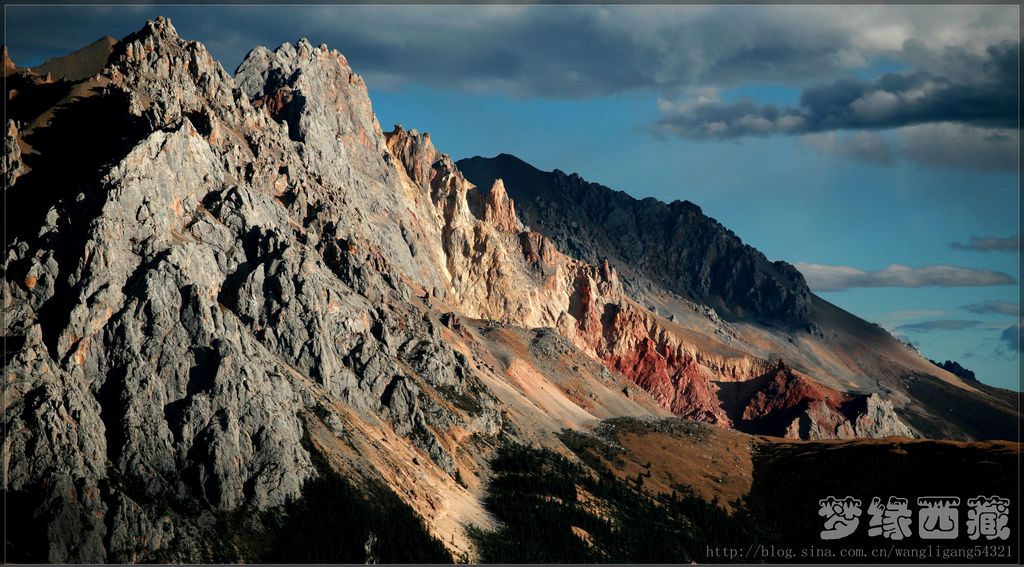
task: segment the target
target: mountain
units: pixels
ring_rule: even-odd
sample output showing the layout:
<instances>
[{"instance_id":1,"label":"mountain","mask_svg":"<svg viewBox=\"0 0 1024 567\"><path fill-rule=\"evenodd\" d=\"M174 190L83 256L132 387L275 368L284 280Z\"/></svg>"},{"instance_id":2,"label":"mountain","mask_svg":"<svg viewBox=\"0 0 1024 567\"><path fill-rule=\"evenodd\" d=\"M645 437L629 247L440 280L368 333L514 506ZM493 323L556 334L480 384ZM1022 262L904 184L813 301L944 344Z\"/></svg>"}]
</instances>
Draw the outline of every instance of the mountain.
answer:
<instances>
[{"instance_id":1,"label":"mountain","mask_svg":"<svg viewBox=\"0 0 1024 567\"><path fill-rule=\"evenodd\" d=\"M721 314L787 325L807 324L810 316L811 294L803 277L794 267L784 262L772 262L689 201L676 201L668 205L652 198L640 200L560 171L542 172L514 156L502 154L490 159L477 157L458 161L457 165L471 182L486 189L498 178L505 181L525 223L541 230L572 256L595 264L606 258L621 272L630 292L641 294L655 285L716 309Z\"/></svg>"},{"instance_id":2,"label":"mountain","mask_svg":"<svg viewBox=\"0 0 1024 567\"><path fill-rule=\"evenodd\" d=\"M945 362L930 361L938 367L948 371L961 378L970 381L976 381L977 379L974 372L962 366L962 365L955 361L946 360Z\"/></svg>"},{"instance_id":3,"label":"mountain","mask_svg":"<svg viewBox=\"0 0 1024 567\"><path fill-rule=\"evenodd\" d=\"M738 339L745 354L764 360L780 360L826 387L840 391L879 396L893 403L907 424L924 436L940 438L1016 439L1018 394L972 382L967 386L946 366L936 366L879 327L862 320L811 293L799 272L783 261L772 262L689 201L661 202L653 198L639 199L563 171L543 172L512 155L502 154L492 158L473 157L456 163L471 183L486 189L499 178L525 224L549 237L562 251L591 264L606 261L620 273L626 291L646 307L682 326L713 333L716 338ZM980 422L972 417L982 406L990 418ZM719 373L713 380L732 382L736 378ZM706 320L712 320L718 328L707 329Z\"/></svg>"},{"instance_id":4,"label":"mountain","mask_svg":"<svg viewBox=\"0 0 1024 567\"><path fill-rule=\"evenodd\" d=\"M2 48L2 53L4 72L4 78L12 74L17 71L17 67L13 61L10 56L7 48L5 44Z\"/></svg>"},{"instance_id":5,"label":"mountain","mask_svg":"<svg viewBox=\"0 0 1024 567\"><path fill-rule=\"evenodd\" d=\"M61 80L77 81L91 77L103 70L118 41L109 36L104 36L91 44L70 54L49 59L39 66L31 68L31 72L40 75L48 75L55 79Z\"/></svg>"},{"instance_id":6,"label":"mountain","mask_svg":"<svg viewBox=\"0 0 1024 567\"><path fill-rule=\"evenodd\" d=\"M365 84L339 52L306 42L252 50L231 76L200 43L181 38L169 20L160 17L115 43L99 71L74 80L15 68L7 79L8 120L3 170L9 219L3 268L5 387L4 425L7 556L13 562L440 562L492 557L488 542L512 523L495 509L504 477L538 451L570 460L565 479L601 491L608 523L659 513L686 542L700 536L698 521L727 523L700 473L681 465L672 478L704 495L663 510L652 495L611 477L598 488L571 471L602 473L573 449L577 436L597 435L618 423L653 423L675 439L710 430L721 457L768 434L805 439L905 436L851 443L904 444L909 436L998 437L1016 413L998 394L961 381L906 349L889 351L888 334L811 297L807 305L816 334L744 318L756 304L774 313L803 292L784 286L785 267L742 260L737 277L774 278L757 296L720 319L715 309L653 285L640 297L622 278L640 268L566 255L555 239L524 226L515 178L477 188L425 133L397 127L385 133L377 122ZM978 482L1005 474L1003 446L966 443L963 454L991 454L999 463ZM725 306L740 288L714 278ZM867 364L890 372L857 379ZM723 237L730 254L754 254ZM524 502L517 519L537 511ZM643 550L624 541L627 556Z\"/></svg>"}]
</instances>

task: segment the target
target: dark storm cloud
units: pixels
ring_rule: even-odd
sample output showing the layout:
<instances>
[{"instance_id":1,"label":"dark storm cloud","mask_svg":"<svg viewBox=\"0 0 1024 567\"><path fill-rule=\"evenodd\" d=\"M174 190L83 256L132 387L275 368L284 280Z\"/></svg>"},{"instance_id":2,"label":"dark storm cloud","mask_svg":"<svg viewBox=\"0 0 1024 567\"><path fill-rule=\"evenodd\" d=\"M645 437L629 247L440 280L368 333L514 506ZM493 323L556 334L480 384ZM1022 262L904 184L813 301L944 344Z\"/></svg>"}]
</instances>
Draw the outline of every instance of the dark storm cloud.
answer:
<instances>
[{"instance_id":1,"label":"dark storm cloud","mask_svg":"<svg viewBox=\"0 0 1024 567\"><path fill-rule=\"evenodd\" d=\"M1017 124L1017 64L1020 45L1016 42L1007 41L986 49L987 58L980 64L985 71L977 82L963 82L925 72L889 73L869 81L851 78L844 78L804 90L796 107L780 107L772 104L762 105L748 99L731 102L707 98L681 103L663 102L659 128L685 138L715 138L720 139L781 134L799 134L839 130L874 130L935 123L956 123L984 127L1014 128Z\"/></svg>"},{"instance_id":2,"label":"dark storm cloud","mask_svg":"<svg viewBox=\"0 0 1024 567\"><path fill-rule=\"evenodd\" d=\"M461 90L499 92L516 96L587 97L650 88L671 92L708 81L723 85L751 80L795 80L816 78L840 68L850 39L849 31L821 29L825 17L786 18L777 11L755 8L710 10L698 7L490 6L368 6L70 7L9 7L9 40L15 60L34 65L49 57L70 52L106 34L122 37L157 15L168 15L183 36L203 41L228 70L233 70L248 50L257 45L275 46L302 36L342 51L373 88L395 88L411 84Z\"/></svg>"},{"instance_id":3,"label":"dark storm cloud","mask_svg":"<svg viewBox=\"0 0 1024 567\"><path fill-rule=\"evenodd\" d=\"M1019 321L1018 323L1009 327L1002 331L1000 338L1004 345L1009 348L1013 352L1020 352L1023 350L1021 340L1021 324Z\"/></svg>"},{"instance_id":4,"label":"dark storm cloud","mask_svg":"<svg viewBox=\"0 0 1024 567\"><path fill-rule=\"evenodd\" d=\"M952 242L949 247L956 249L979 252L990 252L994 251L1005 252L1016 252L1020 250L1020 240L1019 235L1015 235L1005 238L1001 237L987 236L972 236L967 243Z\"/></svg>"},{"instance_id":5,"label":"dark storm cloud","mask_svg":"<svg viewBox=\"0 0 1024 567\"><path fill-rule=\"evenodd\" d=\"M897 141L873 135L839 139L816 146L821 152L882 165L908 160L930 167L961 167L997 172L1016 171L1016 63L1019 51L1013 7L933 6L570 6L541 5L405 6L365 5L305 6L35 6L7 6L7 41L16 64L33 65L74 50L108 34L120 38L140 28L147 18L169 15L183 37L202 41L230 72L255 45L272 47L304 37L342 51L372 90L399 90L414 86L521 97L584 98L635 92L656 93L662 100L655 130L685 138L731 138L780 134L819 135L853 129L873 134L882 129L904 126ZM714 94L738 87L775 85L804 90L798 102L772 105L754 99L722 101ZM872 78L875 67L900 70ZM992 127L1013 125L997 132Z\"/></svg>"},{"instance_id":6,"label":"dark storm cloud","mask_svg":"<svg viewBox=\"0 0 1024 567\"><path fill-rule=\"evenodd\" d=\"M674 99L692 87L724 87L767 82L797 83L836 79L869 65L874 57L905 58L934 76L949 77L955 86L985 67L972 60L978 44L1016 35L1000 9L887 7L731 6L338 6L16 6L7 8L8 40L16 61L31 64L71 51L107 34L121 37L140 27L145 19L162 14L171 17L182 36L203 41L230 71L254 45L275 46L302 36L342 51L373 88L398 88L411 84L462 90L498 92L515 96L590 97L649 88ZM940 39L952 45L927 45L913 38ZM840 81L835 88L859 87ZM828 98L842 93L807 94ZM942 55L953 46L957 57Z\"/></svg>"},{"instance_id":7,"label":"dark storm cloud","mask_svg":"<svg viewBox=\"0 0 1024 567\"><path fill-rule=\"evenodd\" d=\"M397 88L413 84L468 91L493 91L522 96L581 97L676 83L678 74L659 71L667 55L657 42L630 41L616 25L609 25L601 10L574 7L422 6L245 6L190 7L186 6L104 7L9 7L9 44L16 63L35 66L47 58L67 53L108 34L119 38L141 27L147 18L168 15L182 36L203 42L230 72L250 49L258 45L273 47L304 37L342 51L373 88Z\"/></svg>"}]
</instances>

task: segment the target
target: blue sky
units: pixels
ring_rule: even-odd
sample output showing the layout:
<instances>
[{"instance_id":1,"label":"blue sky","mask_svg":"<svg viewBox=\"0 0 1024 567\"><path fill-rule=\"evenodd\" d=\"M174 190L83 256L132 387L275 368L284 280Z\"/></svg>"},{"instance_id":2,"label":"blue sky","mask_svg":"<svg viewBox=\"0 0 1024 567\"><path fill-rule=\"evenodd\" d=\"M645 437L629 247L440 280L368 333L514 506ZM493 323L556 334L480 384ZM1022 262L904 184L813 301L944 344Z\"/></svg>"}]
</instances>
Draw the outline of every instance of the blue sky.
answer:
<instances>
[{"instance_id":1,"label":"blue sky","mask_svg":"<svg viewBox=\"0 0 1024 567\"><path fill-rule=\"evenodd\" d=\"M642 198L689 199L770 257L796 263L824 298L911 340L931 359L956 359L993 385L1018 389L1018 348L1006 340L1019 299L1019 193L1016 73L1020 58L1017 7L893 7L509 6L401 7L369 6L291 7L6 7L6 40L16 64L33 65L109 34L118 38L139 28L147 17L168 14L182 36L203 41L230 72L254 45L274 46L303 37L339 49L366 79L380 122L429 131L437 147L457 158L512 153L544 170L561 169ZM968 246L972 237L995 239ZM895 263L909 270L884 270Z\"/></svg>"}]
</instances>

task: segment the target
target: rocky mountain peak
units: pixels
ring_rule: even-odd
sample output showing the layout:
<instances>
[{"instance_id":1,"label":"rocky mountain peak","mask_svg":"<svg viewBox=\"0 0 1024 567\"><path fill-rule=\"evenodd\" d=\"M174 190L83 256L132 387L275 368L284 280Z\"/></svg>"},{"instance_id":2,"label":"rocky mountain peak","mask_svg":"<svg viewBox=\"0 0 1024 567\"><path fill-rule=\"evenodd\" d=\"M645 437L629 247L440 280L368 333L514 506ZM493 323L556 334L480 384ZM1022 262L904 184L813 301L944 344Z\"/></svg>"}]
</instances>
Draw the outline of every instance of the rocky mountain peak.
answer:
<instances>
[{"instance_id":1,"label":"rocky mountain peak","mask_svg":"<svg viewBox=\"0 0 1024 567\"><path fill-rule=\"evenodd\" d=\"M185 49L190 47L194 51L206 51L205 46L197 42L185 40L179 36L170 19L163 17L159 17L153 20L148 20L141 29L123 38L113 56L122 64L133 65L154 65L158 60L163 60L167 66L171 67L170 63L185 63L180 59ZM169 68L164 71L167 77L175 69Z\"/></svg>"},{"instance_id":2,"label":"rocky mountain peak","mask_svg":"<svg viewBox=\"0 0 1024 567\"><path fill-rule=\"evenodd\" d=\"M158 18L147 22L142 29L124 38L115 46L101 75L102 88L117 90L129 99L129 112L144 119L150 130L175 127L187 118L206 132L216 132L218 123L234 126L245 120L244 116L251 116L249 107L236 108L235 85L233 79L201 43L181 38L168 18Z\"/></svg>"},{"instance_id":3,"label":"rocky mountain peak","mask_svg":"<svg viewBox=\"0 0 1024 567\"><path fill-rule=\"evenodd\" d=\"M933 359L932 363L938 367L951 373L965 380L972 381L977 381L976 374L956 361L947 360L943 362L935 361Z\"/></svg>"},{"instance_id":4,"label":"rocky mountain peak","mask_svg":"<svg viewBox=\"0 0 1024 567\"><path fill-rule=\"evenodd\" d=\"M339 67L348 74L346 78L358 79L352 73L344 56L335 50L331 50L324 44L314 47L304 36L294 44L286 42L272 51L263 46L259 46L250 51L236 70L235 75L239 87L251 98L267 95L292 82L295 74L310 66L309 72L318 72L311 68L315 63L320 62Z\"/></svg>"},{"instance_id":5,"label":"rocky mountain peak","mask_svg":"<svg viewBox=\"0 0 1024 567\"><path fill-rule=\"evenodd\" d=\"M3 65L3 72L5 77L13 73L17 70L17 67L9 55L9 51L6 45L3 45L0 49L2 51Z\"/></svg>"},{"instance_id":6,"label":"rocky mountain peak","mask_svg":"<svg viewBox=\"0 0 1024 567\"><path fill-rule=\"evenodd\" d=\"M406 131L401 124L396 124L391 132L386 132L385 136L389 150L403 166L407 174L416 185L425 190L429 190L434 171L434 165L439 156L431 141L429 133L421 133L414 129Z\"/></svg>"},{"instance_id":7,"label":"rocky mountain peak","mask_svg":"<svg viewBox=\"0 0 1024 567\"><path fill-rule=\"evenodd\" d=\"M177 42L181 40L176 29L169 18L163 16L159 16L152 20L148 20L142 29L135 34L135 39L151 40L154 43L165 41Z\"/></svg>"},{"instance_id":8,"label":"rocky mountain peak","mask_svg":"<svg viewBox=\"0 0 1024 567\"><path fill-rule=\"evenodd\" d=\"M485 221L492 224L501 230L517 233L523 228L516 214L514 202L508 195L501 179L496 179L487 195L485 205Z\"/></svg>"},{"instance_id":9,"label":"rocky mountain peak","mask_svg":"<svg viewBox=\"0 0 1024 567\"><path fill-rule=\"evenodd\" d=\"M497 178L504 179L511 197L515 198L523 222L551 237L563 251L591 264L607 256L621 271L629 292L638 297L656 286L688 299L711 306L727 317L759 321L789 327L803 327L809 322L811 294L801 274L790 264L771 261L691 203L682 200L667 204L651 198L641 200L562 171L544 172L511 155L502 154L493 158L477 157L458 161L458 166L473 184L488 186Z\"/></svg>"}]
</instances>

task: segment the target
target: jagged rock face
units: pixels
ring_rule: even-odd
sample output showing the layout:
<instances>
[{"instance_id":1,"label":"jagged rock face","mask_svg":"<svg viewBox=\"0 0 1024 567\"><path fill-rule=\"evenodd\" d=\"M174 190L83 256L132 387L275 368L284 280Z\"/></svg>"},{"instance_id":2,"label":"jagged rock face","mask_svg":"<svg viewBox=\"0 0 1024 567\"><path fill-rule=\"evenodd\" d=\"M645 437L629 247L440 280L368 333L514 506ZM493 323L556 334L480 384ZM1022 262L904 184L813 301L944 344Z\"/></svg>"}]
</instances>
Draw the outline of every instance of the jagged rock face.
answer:
<instances>
[{"instance_id":1,"label":"jagged rock face","mask_svg":"<svg viewBox=\"0 0 1024 567\"><path fill-rule=\"evenodd\" d=\"M448 156L436 152L427 135L397 127L387 135L387 145L392 149L410 186L429 199L433 213L423 216L434 222L435 241L418 241L423 245L436 247L442 257L451 301L466 315L529 327L555 326L566 309L574 289L577 274L595 271L592 267L561 254L539 234L523 232L512 201L504 196L499 182L497 191L485 198L461 174Z\"/></svg>"},{"instance_id":2,"label":"jagged rock face","mask_svg":"<svg viewBox=\"0 0 1024 567\"><path fill-rule=\"evenodd\" d=\"M361 85L337 54L303 43L281 48L264 69L258 51L243 65L240 89L200 44L180 39L168 20L159 19L121 41L101 75L78 86L95 89L89 100L124 100L123 111L135 120L131 149L89 178L67 178L69 198L55 200L37 234L25 233L8 246L4 277L5 333L17 350L9 353L4 439L10 455L5 488L39 515L51 562L137 561L165 552L177 560L200 561L207 555L195 510L226 511L245 505L264 510L297 497L314 469L301 441L303 413L341 405L380 418L449 475L456 473L448 430L494 435L501 427L493 399L480 390L472 411L455 410L438 393L480 389L464 358L456 355L415 300L413 286L443 288L431 259L417 257L405 241L420 241L409 205ZM303 102L280 116L259 107L261 94L248 92L260 76L268 82L258 93L290 91ZM5 146L5 173L19 190L17 136ZM37 130L60 136L79 124L56 121ZM46 154L33 163L37 169L57 169L60 156ZM292 64L287 85L276 73Z\"/></svg>"},{"instance_id":3,"label":"jagged rock face","mask_svg":"<svg viewBox=\"0 0 1024 567\"><path fill-rule=\"evenodd\" d=\"M429 191L438 214L448 272L452 279L453 294L465 314L529 327L552 326L581 349L645 389L665 408L681 417L727 426L734 424L721 402L717 381L746 381L775 370L769 361L751 356L730 358L712 354L681 337L665 320L628 297L617 272L606 259L598 268L562 254L548 238L523 228L502 179L495 179L485 196L467 181L447 156L437 153L426 135L396 127L387 137L387 143L413 185ZM805 438L853 437L857 434L840 409L840 403L852 402L853 397L828 389L805 376L798 377L787 369L770 387L757 392L741 422L754 433L787 434L786 428L766 426L764 421L793 423L793 413L804 410L812 425L788 433ZM875 417L898 423L890 429L913 436L889 406L889 413L876 412ZM714 310L705 306L706 315L713 323L722 324ZM433 175L427 184L427 162L432 160ZM865 427L866 435L885 429ZM829 397L832 393L833 405L823 404Z\"/></svg>"},{"instance_id":4,"label":"jagged rock face","mask_svg":"<svg viewBox=\"0 0 1024 567\"><path fill-rule=\"evenodd\" d=\"M10 57L9 52L5 44L4 46L0 47L0 51L2 51L3 68L4 78L14 73L18 68Z\"/></svg>"},{"instance_id":5,"label":"jagged rock face","mask_svg":"<svg viewBox=\"0 0 1024 567\"><path fill-rule=\"evenodd\" d=\"M12 120L8 120L6 127L3 167L3 176L5 183L5 187L11 187L22 172L22 161L21 150L19 142L19 132L16 123Z\"/></svg>"},{"instance_id":6,"label":"jagged rock face","mask_svg":"<svg viewBox=\"0 0 1024 567\"><path fill-rule=\"evenodd\" d=\"M429 186L442 226L443 247L455 297L466 314L529 327L552 326L574 344L650 392L666 408L679 416L728 425L728 420L718 404L712 380L718 375L698 362L699 350L685 347L650 315L626 297L616 271L605 261L599 269L561 254L553 243L540 234L523 230L512 199L508 198L501 180L495 180L486 196L469 184L446 156L438 155L425 135L398 127L388 135L388 144L415 185L427 189L425 160L433 160L433 173Z\"/></svg>"},{"instance_id":7,"label":"jagged rock face","mask_svg":"<svg viewBox=\"0 0 1024 567\"><path fill-rule=\"evenodd\" d=\"M429 133L420 134L415 128L407 133L401 125L396 125L391 132L385 134L388 148L393 156L395 156L405 169L406 173L414 185L420 189L429 190L431 186L431 180L434 174L434 166L439 156L430 139Z\"/></svg>"},{"instance_id":8,"label":"jagged rock face","mask_svg":"<svg viewBox=\"0 0 1024 567\"><path fill-rule=\"evenodd\" d=\"M593 352L612 369L620 372L652 394L665 408L682 417L726 425L730 424L716 397L717 388L712 382L718 375L696 359L701 353L691 346L685 345L648 312L632 302L624 299L620 290L615 303L600 300L608 293L601 287L613 281L618 285L617 275L606 262L602 267L602 275L608 275L606 280L580 282L577 292L578 311L574 314L579 323L572 334L583 347Z\"/></svg>"},{"instance_id":9,"label":"jagged rock face","mask_svg":"<svg viewBox=\"0 0 1024 567\"><path fill-rule=\"evenodd\" d=\"M597 263L607 256L621 272L631 295L639 296L655 285L736 316L790 325L805 325L809 314L810 292L802 276L790 265L780 262L770 262L758 251L743 244L737 236L701 212L700 208L689 202L662 203L653 199L637 200L627 195L558 171L542 172L512 156L503 154L491 159L473 158L458 161L458 166L471 182L486 188L497 178L504 179L510 195L516 199L523 222L549 236L562 250L589 263Z\"/></svg>"},{"instance_id":10,"label":"jagged rock face","mask_svg":"<svg viewBox=\"0 0 1024 567\"><path fill-rule=\"evenodd\" d=\"M967 381L976 381L977 378L974 372L966 368L956 361L947 360L943 362L934 361L930 361L937 366Z\"/></svg>"},{"instance_id":11,"label":"jagged rock face","mask_svg":"<svg viewBox=\"0 0 1024 567\"><path fill-rule=\"evenodd\" d=\"M829 388L790 368L780 361L777 366L764 374L747 382L728 385L729 391L723 393L723 400L730 409L737 428L744 431L796 439L850 439L862 437L914 437L913 433L896 414L891 403L880 398L876 394L862 395L845 393Z\"/></svg>"},{"instance_id":12,"label":"jagged rock face","mask_svg":"<svg viewBox=\"0 0 1024 567\"><path fill-rule=\"evenodd\" d=\"M515 210L514 201L507 194L503 182L499 179L494 182L486 197L484 205L484 221L505 232L516 233L520 231L522 227Z\"/></svg>"},{"instance_id":13,"label":"jagged rock face","mask_svg":"<svg viewBox=\"0 0 1024 567\"><path fill-rule=\"evenodd\" d=\"M892 403L876 394L871 394L863 399L864 411L858 414L853 425L854 436L860 438L907 437L916 437L912 430L897 415Z\"/></svg>"}]
</instances>

